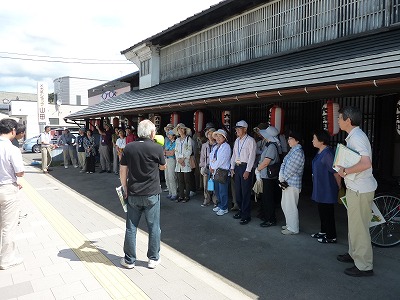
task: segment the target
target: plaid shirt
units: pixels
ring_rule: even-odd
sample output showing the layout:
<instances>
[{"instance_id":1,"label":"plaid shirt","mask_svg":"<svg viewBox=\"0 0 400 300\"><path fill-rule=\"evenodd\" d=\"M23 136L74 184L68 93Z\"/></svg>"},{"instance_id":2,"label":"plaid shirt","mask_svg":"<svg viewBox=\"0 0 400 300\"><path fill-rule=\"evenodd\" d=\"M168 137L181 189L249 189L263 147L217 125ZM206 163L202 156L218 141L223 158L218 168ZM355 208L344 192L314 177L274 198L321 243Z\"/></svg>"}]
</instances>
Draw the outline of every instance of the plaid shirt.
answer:
<instances>
[{"instance_id":1,"label":"plaid shirt","mask_svg":"<svg viewBox=\"0 0 400 300\"><path fill-rule=\"evenodd\" d=\"M305 157L301 144L298 144L290 150L283 160L283 162L280 169L279 178L280 181L286 181L291 187L295 187L301 190L302 186L302 177L304 169Z\"/></svg>"}]
</instances>

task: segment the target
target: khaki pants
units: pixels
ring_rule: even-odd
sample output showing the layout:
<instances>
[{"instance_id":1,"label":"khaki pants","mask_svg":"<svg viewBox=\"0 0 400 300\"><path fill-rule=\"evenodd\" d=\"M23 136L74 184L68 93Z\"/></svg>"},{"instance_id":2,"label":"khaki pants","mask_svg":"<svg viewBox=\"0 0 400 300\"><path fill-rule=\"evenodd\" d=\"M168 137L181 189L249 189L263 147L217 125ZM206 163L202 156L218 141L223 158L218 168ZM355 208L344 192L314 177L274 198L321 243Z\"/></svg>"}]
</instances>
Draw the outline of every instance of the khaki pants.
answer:
<instances>
[{"instance_id":1,"label":"khaki pants","mask_svg":"<svg viewBox=\"0 0 400 300\"><path fill-rule=\"evenodd\" d=\"M372 203L375 192L360 193L347 189L346 196L348 207L348 231L349 253L354 260L355 265L360 271L373 270L373 254L369 229L370 222L372 218Z\"/></svg>"},{"instance_id":2,"label":"khaki pants","mask_svg":"<svg viewBox=\"0 0 400 300\"><path fill-rule=\"evenodd\" d=\"M77 166L77 161L75 155L75 151L76 151L74 147L73 146L65 145L67 146L63 146L63 150L64 166L68 166L69 162L69 158L74 166Z\"/></svg>"},{"instance_id":3,"label":"khaki pants","mask_svg":"<svg viewBox=\"0 0 400 300\"><path fill-rule=\"evenodd\" d=\"M0 233L0 266L5 268L11 265L15 262L16 258L16 249L14 239L16 235L16 230L19 218L19 212L20 208L19 201L17 201L18 186L14 183L15 184L10 184L0 185Z\"/></svg>"},{"instance_id":4,"label":"khaki pants","mask_svg":"<svg viewBox=\"0 0 400 300\"><path fill-rule=\"evenodd\" d=\"M50 149L47 147L43 147L41 148L42 164L42 169L43 171L47 171L48 165L48 158L50 154Z\"/></svg>"},{"instance_id":5,"label":"khaki pants","mask_svg":"<svg viewBox=\"0 0 400 300\"><path fill-rule=\"evenodd\" d=\"M84 152L77 152L78 159L79 163L82 168L83 171L86 171L86 153Z\"/></svg>"}]
</instances>

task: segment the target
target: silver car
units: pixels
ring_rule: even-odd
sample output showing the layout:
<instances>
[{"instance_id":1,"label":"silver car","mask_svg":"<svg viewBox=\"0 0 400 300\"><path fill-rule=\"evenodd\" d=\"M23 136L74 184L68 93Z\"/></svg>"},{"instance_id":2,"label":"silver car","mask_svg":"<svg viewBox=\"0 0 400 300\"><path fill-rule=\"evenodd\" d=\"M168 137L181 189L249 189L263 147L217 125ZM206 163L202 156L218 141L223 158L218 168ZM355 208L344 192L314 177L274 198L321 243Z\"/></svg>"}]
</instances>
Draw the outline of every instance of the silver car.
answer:
<instances>
[{"instance_id":1,"label":"silver car","mask_svg":"<svg viewBox=\"0 0 400 300\"><path fill-rule=\"evenodd\" d=\"M30 152L39 153L41 152L41 148L39 144L37 143L38 141L39 135L38 135L31 138L25 140L22 146L22 149L26 152Z\"/></svg>"}]
</instances>

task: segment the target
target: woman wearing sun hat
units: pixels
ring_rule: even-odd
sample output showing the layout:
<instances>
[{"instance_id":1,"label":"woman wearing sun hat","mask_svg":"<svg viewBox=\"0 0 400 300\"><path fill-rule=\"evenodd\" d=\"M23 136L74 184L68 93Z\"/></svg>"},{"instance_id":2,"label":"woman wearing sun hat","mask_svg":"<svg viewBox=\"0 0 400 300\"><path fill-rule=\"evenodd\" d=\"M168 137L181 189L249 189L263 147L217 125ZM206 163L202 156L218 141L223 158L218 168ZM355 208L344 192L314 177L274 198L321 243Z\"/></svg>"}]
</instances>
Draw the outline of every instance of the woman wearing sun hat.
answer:
<instances>
[{"instance_id":1,"label":"woman wearing sun hat","mask_svg":"<svg viewBox=\"0 0 400 300\"><path fill-rule=\"evenodd\" d=\"M176 163L175 172L177 173L178 183L179 197L175 202L186 202L190 200L190 191L192 184L191 182L192 178L191 174L192 170L189 161L193 151L192 140L189 135L191 130L182 123L178 123L174 130L175 135L179 136L176 140L175 151Z\"/></svg>"},{"instance_id":2,"label":"woman wearing sun hat","mask_svg":"<svg viewBox=\"0 0 400 300\"><path fill-rule=\"evenodd\" d=\"M216 194L207 190L207 182L209 178L210 152L211 153L213 149L217 144L213 137L213 133L217 130L211 127L205 131L205 135L208 140L204 143L202 145L199 164L201 174L203 178L204 200L201 206L204 207L209 206L212 200L216 208L217 200Z\"/></svg>"},{"instance_id":3,"label":"woman wearing sun hat","mask_svg":"<svg viewBox=\"0 0 400 300\"><path fill-rule=\"evenodd\" d=\"M259 133L263 138L266 141L264 150L261 155L259 161L258 165L256 168L256 172L260 172L263 183L262 203L262 207L261 211L264 222L259 225L262 227L268 227L276 225L275 205L276 200L279 196L278 177L270 178L267 174L267 166L275 164L280 163L280 145L279 140L277 137L279 134L278 130L272 126L270 126L266 129L259 130Z\"/></svg>"},{"instance_id":4,"label":"woman wearing sun hat","mask_svg":"<svg viewBox=\"0 0 400 300\"><path fill-rule=\"evenodd\" d=\"M210 154L210 170L211 174L215 175L216 170L219 168L226 170L230 170L231 148L227 141L227 134L225 130L219 129L212 134L217 143ZM228 190L230 181L228 177L225 183L214 182L214 187L218 200L218 206L213 209L213 210L218 216L222 216L228 213Z\"/></svg>"}]
</instances>

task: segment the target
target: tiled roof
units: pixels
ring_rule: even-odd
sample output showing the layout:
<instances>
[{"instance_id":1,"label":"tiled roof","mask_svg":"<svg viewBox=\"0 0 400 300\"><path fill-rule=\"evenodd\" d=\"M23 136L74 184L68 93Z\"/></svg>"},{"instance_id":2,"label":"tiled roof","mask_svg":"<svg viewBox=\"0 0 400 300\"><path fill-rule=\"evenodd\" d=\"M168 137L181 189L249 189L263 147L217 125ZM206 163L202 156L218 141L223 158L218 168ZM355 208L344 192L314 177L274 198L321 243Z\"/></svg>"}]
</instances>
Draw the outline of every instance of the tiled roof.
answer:
<instances>
[{"instance_id":1,"label":"tiled roof","mask_svg":"<svg viewBox=\"0 0 400 300\"><path fill-rule=\"evenodd\" d=\"M179 103L203 99L218 98L258 92L298 87L302 87L379 78L391 77L400 75L400 29L394 29L352 39L344 39L339 42L322 45L318 47L265 59L205 74L165 83L146 89L132 91L121 95L70 115L66 118L74 119L102 114L123 114L124 111L139 108L156 107L168 104Z\"/></svg>"}]
</instances>

